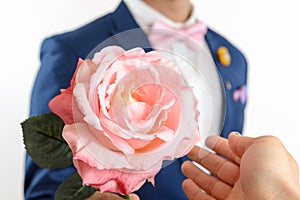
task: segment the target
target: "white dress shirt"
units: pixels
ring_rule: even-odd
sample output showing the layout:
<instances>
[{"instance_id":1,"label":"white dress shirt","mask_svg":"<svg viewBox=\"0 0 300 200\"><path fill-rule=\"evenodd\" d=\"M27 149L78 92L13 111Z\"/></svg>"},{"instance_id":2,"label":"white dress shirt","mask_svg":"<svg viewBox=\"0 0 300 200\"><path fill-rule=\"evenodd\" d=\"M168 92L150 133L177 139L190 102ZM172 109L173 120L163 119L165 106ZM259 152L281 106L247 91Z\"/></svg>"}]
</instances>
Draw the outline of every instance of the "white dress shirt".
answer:
<instances>
[{"instance_id":1,"label":"white dress shirt","mask_svg":"<svg viewBox=\"0 0 300 200\"><path fill-rule=\"evenodd\" d=\"M214 63L207 43L204 41L200 48L196 50L191 48L183 41L175 41L170 47L169 52L176 52L173 54L167 53L165 56L172 60L178 66L181 68L184 75L188 84L194 87L195 94L199 101L198 106L199 112L200 110L199 123L200 133L202 138L199 144L201 146L205 145L203 143L206 137L210 135L220 135L222 130L225 110L225 99L224 92L219 73ZM168 18L141 0L124 0L125 3L136 21L146 34L149 34L149 29L155 20L159 20L174 28L180 28L194 23L198 20L195 5L188 20L183 23L173 21ZM187 67L187 65L192 65L195 67Z\"/></svg>"}]
</instances>

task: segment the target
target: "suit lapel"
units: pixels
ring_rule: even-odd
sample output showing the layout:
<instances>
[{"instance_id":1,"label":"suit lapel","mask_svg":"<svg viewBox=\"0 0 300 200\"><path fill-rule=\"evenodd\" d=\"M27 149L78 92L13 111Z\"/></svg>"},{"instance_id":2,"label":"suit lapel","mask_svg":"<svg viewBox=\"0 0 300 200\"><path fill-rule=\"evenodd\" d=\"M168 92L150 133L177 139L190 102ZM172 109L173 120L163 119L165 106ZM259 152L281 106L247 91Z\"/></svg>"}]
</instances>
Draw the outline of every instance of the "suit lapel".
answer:
<instances>
[{"instance_id":1,"label":"suit lapel","mask_svg":"<svg viewBox=\"0 0 300 200\"><path fill-rule=\"evenodd\" d=\"M228 125L227 119L228 121L228 116L231 112L231 108L228 103L229 100L230 102L230 92L226 87L227 74L223 67L219 61L217 55L217 51L220 46L224 46L224 44L219 40L221 39L216 38L215 34L212 30L208 29L206 36L205 34L205 39L209 47L212 57L217 68L219 73L220 73L221 81L223 83L223 87L225 96L226 105L225 109L224 124L221 135L224 135L224 130L227 130L227 127L224 127Z\"/></svg>"},{"instance_id":2,"label":"suit lapel","mask_svg":"<svg viewBox=\"0 0 300 200\"><path fill-rule=\"evenodd\" d=\"M129 49L137 47L141 47L145 49L147 51L151 50L151 46L148 40L146 35L136 22L127 7L123 1L122 1L114 13L113 12L112 21L113 25L111 29L110 29L112 37L112 40L125 49Z\"/></svg>"},{"instance_id":3,"label":"suit lapel","mask_svg":"<svg viewBox=\"0 0 300 200\"><path fill-rule=\"evenodd\" d=\"M104 47L116 45L121 47L126 50L128 50L137 47L142 47L146 51L152 50L149 42L146 35L136 22L125 4L122 0L121 2L115 11L111 15L111 26L108 27L108 37L94 48L89 54L86 58L93 58L94 54L104 48Z\"/></svg>"},{"instance_id":4,"label":"suit lapel","mask_svg":"<svg viewBox=\"0 0 300 200\"><path fill-rule=\"evenodd\" d=\"M215 35L214 32L209 29L208 30L206 36L205 34L205 39L208 45L212 56L215 64L222 77L224 76L224 74L222 68L223 68L217 57L217 55L216 53L219 47L223 45L219 42L221 41L214 37L216 36Z\"/></svg>"}]
</instances>

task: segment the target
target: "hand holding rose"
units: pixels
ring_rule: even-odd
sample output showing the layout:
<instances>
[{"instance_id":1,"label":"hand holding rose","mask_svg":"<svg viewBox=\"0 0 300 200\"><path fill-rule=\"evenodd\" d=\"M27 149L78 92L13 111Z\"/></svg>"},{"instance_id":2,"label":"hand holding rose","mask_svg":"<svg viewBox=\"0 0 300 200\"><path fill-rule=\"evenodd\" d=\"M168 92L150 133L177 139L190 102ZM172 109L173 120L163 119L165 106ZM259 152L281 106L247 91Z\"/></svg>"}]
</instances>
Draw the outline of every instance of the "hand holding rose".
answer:
<instances>
[{"instance_id":1,"label":"hand holding rose","mask_svg":"<svg viewBox=\"0 0 300 200\"><path fill-rule=\"evenodd\" d=\"M235 134L230 134L228 141L223 138L214 136L210 137L206 140L206 145L217 153L227 158L224 158L200 148L196 147L189 153L189 157L212 172L216 177L207 174L188 161L183 164L182 170L189 179L185 180L183 184L183 188L185 192L190 199L227 199L231 200L247 199L251 200L262 199L272 199L276 200L289 199L300 199L300 192L298 168L297 164L293 158L284 147L280 140L272 136L265 136L256 138L242 137Z\"/></svg>"}]
</instances>

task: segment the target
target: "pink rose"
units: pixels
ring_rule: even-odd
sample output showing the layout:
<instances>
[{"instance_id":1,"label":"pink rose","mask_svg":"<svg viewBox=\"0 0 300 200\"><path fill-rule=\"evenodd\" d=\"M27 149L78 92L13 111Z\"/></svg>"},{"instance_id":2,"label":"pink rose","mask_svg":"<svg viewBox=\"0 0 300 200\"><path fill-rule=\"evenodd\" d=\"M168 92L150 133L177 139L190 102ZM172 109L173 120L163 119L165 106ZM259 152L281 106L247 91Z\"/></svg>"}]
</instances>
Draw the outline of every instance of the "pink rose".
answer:
<instances>
[{"instance_id":1,"label":"pink rose","mask_svg":"<svg viewBox=\"0 0 300 200\"><path fill-rule=\"evenodd\" d=\"M70 87L63 91L49 103L50 109L64 120L65 124L63 131L63 136L72 150L74 164L83 180L83 184L90 185L103 192L114 192L122 194L128 194L140 188L148 178L154 185L154 177L161 168L163 160L170 160L184 156L199 141L198 118L199 113L196 109L197 102L191 87L187 86L178 69L173 63L162 58L160 54L154 51L147 53L139 47L126 52L122 48L114 46L104 49L95 55L92 60L79 60L76 71L71 81Z\"/></svg>"}]
</instances>

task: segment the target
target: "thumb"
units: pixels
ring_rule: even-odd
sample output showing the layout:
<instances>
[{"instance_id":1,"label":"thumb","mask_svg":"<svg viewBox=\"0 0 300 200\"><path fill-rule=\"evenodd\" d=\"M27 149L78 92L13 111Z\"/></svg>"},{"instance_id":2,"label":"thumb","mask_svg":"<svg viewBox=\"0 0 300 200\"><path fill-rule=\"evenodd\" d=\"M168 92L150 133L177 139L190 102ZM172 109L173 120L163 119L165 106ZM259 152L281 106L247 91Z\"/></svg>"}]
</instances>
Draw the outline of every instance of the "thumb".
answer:
<instances>
[{"instance_id":1,"label":"thumb","mask_svg":"<svg viewBox=\"0 0 300 200\"><path fill-rule=\"evenodd\" d=\"M241 158L242 156L248 148L252 145L255 140L255 138L245 137L247 136L242 136L237 132L231 132L228 138L229 147L233 152L235 154L239 157Z\"/></svg>"}]
</instances>

